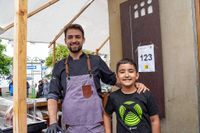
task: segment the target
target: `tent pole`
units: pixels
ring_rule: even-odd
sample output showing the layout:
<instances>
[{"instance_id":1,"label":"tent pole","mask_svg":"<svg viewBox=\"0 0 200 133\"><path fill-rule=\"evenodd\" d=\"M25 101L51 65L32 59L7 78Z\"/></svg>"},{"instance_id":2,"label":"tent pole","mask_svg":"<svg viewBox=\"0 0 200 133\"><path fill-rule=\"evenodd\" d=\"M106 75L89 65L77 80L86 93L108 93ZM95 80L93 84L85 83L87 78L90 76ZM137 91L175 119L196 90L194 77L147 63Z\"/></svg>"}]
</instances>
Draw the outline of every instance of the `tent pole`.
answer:
<instances>
[{"instance_id":1,"label":"tent pole","mask_svg":"<svg viewBox=\"0 0 200 133\"><path fill-rule=\"evenodd\" d=\"M66 24L55 37L48 47L52 47L50 46L56 42L56 41L62 34L68 25L72 24L85 10L90 6L93 1L94 3L94 0L93 0L90 2L77 13L79 14L77 14L73 17L71 21Z\"/></svg>"},{"instance_id":2,"label":"tent pole","mask_svg":"<svg viewBox=\"0 0 200 133\"><path fill-rule=\"evenodd\" d=\"M102 47L106 44L109 39L109 37L107 37L107 39L101 44L99 48L96 49L96 55L98 55L100 50L101 50Z\"/></svg>"},{"instance_id":3,"label":"tent pole","mask_svg":"<svg viewBox=\"0 0 200 133\"><path fill-rule=\"evenodd\" d=\"M14 112L13 121L13 132L16 133L27 133L27 115L26 96L26 68L27 42L27 0L16 0L15 3L15 13L14 28L15 26L14 39L15 44L14 47L14 68L13 73L14 71L14 77L13 81L14 85L14 89L13 108Z\"/></svg>"},{"instance_id":4,"label":"tent pole","mask_svg":"<svg viewBox=\"0 0 200 133\"><path fill-rule=\"evenodd\" d=\"M55 64L56 60L56 51L55 46L56 48L56 43L54 43L53 46L53 64Z\"/></svg>"}]
</instances>

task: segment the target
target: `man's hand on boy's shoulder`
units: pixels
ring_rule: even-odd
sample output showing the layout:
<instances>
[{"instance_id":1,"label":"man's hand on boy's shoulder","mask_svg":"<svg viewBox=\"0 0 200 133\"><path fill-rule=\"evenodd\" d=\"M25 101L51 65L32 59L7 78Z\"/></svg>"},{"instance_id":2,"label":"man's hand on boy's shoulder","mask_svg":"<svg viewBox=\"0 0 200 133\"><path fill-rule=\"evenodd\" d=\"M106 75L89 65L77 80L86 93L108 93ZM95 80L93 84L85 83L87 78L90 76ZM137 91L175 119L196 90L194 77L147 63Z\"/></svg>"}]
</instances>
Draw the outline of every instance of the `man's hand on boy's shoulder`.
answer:
<instances>
[{"instance_id":1,"label":"man's hand on boy's shoulder","mask_svg":"<svg viewBox=\"0 0 200 133\"><path fill-rule=\"evenodd\" d=\"M141 94L139 93L143 92L144 93L145 92L150 90L150 89L146 87L143 83L136 82L135 84L137 88L137 93Z\"/></svg>"}]
</instances>

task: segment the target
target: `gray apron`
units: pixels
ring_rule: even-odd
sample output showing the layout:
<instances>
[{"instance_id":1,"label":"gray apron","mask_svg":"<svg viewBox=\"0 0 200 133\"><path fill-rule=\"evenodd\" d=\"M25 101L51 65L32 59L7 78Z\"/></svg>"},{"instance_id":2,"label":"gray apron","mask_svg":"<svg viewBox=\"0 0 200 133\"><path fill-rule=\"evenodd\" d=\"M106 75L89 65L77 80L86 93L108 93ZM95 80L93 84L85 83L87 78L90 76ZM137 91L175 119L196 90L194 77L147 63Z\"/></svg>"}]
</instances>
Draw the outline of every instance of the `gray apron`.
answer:
<instances>
[{"instance_id":1,"label":"gray apron","mask_svg":"<svg viewBox=\"0 0 200 133\"><path fill-rule=\"evenodd\" d=\"M67 80L66 92L64 100L62 106L63 121L66 125L70 125L69 126L67 130L67 133L104 133L104 129L101 123L102 123L102 119L103 111L102 102L99 96L98 95L94 82L91 72L91 69L89 57L87 54L87 61L89 74L77 76L69 76L69 72L67 60L66 61L66 72L67 76L66 80Z\"/></svg>"}]
</instances>

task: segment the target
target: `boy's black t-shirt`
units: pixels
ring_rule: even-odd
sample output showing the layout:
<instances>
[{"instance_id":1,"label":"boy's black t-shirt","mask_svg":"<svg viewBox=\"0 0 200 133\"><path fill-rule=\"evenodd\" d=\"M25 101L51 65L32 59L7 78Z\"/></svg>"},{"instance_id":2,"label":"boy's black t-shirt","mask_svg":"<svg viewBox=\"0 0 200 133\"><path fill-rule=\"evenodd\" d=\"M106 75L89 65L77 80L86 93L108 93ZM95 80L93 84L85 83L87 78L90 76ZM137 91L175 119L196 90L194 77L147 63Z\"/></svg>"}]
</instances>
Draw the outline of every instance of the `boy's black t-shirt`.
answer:
<instances>
[{"instance_id":1,"label":"boy's black t-shirt","mask_svg":"<svg viewBox=\"0 0 200 133\"><path fill-rule=\"evenodd\" d=\"M156 104L155 100L150 91L145 91L147 92L138 94L137 92L130 94L125 94L119 89L109 95L107 103L105 109L106 113L110 114L110 115L114 112L116 113L117 117L117 133L151 133L151 129L150 116L158 114L158 108Z\"/></svg>"}]
</instances>

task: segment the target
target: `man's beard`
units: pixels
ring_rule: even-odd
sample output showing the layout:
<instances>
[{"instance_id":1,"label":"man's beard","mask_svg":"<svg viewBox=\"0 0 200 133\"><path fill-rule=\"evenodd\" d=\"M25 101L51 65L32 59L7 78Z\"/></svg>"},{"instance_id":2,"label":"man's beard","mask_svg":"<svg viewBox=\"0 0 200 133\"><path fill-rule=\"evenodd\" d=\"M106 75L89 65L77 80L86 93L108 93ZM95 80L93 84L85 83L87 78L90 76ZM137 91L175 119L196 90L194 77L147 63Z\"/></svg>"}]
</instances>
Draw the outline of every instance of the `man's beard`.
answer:
<instances>
[{"instance_id":1,"label":"man's beard","mask_svg":"<svg viewBox=\"0 0 200 133\"><path fill-rule=\"evenodd\" d=\"M69 52L76 53L77 53L81 51L82 50L82 46L80 45L77 47L72 47L70 46L67 48L71 51Z\"/></svg>"}]
</instances>

